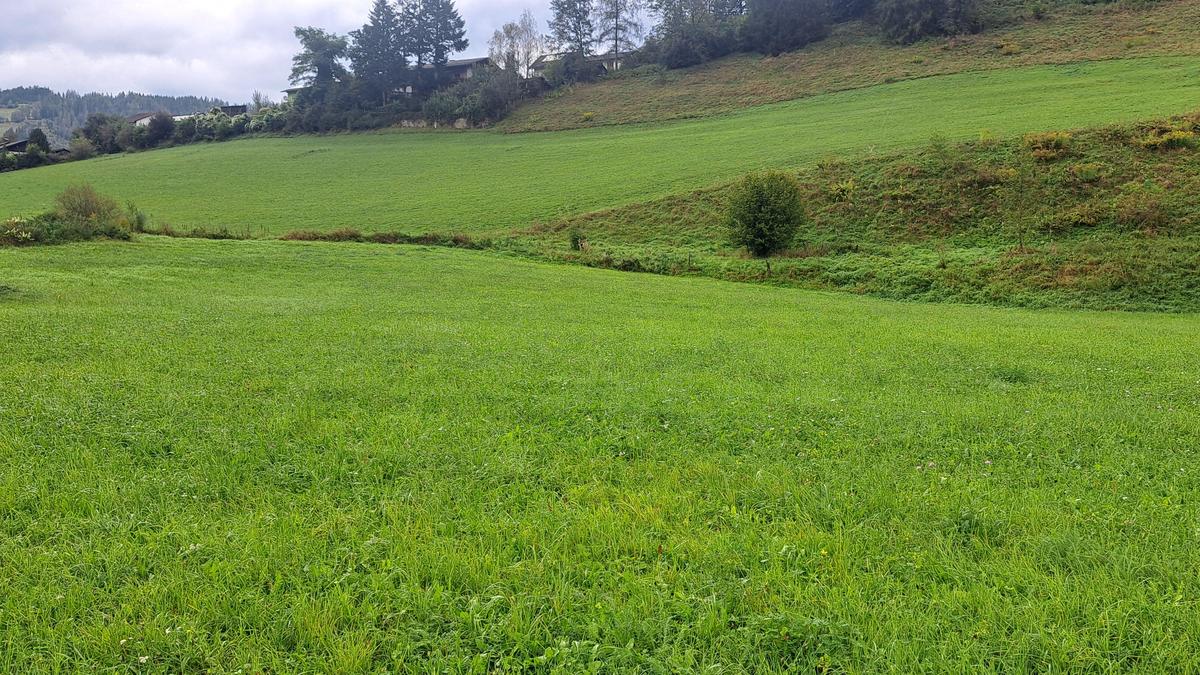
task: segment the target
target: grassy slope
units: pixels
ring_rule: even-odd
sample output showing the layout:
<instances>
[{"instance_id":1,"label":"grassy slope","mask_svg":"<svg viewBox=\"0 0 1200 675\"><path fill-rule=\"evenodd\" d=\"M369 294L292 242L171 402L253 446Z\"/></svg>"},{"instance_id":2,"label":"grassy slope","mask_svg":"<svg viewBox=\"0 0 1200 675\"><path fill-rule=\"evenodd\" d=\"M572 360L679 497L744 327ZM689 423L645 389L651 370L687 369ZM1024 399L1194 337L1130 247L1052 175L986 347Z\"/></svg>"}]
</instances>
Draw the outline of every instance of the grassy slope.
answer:
<instances>
[{"instance_id":1,"label":"grassy slope","mask_svg":"<svg viewBox=\"0 0 1200 675\"><path fill-rule=\"evenodd\" d=\"M1200 150L1147 150L1140 142L1167 129L1200 131L1199 113L1188 117L1130 126L1114 126L1075 132L1067 155L1054 161L1037 161L1022 140L978 140L961 145L937 144L918 151L854 162L829 161L799 173L811 218L799 235L797 250L773 262L769 274L762 262L749 260L728 244L723 224L727 185L631 206L579 216L513 233L495 243L552 258L620 268L833 288L897 298L1042 306L1200 311ZM570 251L572 232L588 240L588 251Z\"/></svg>"},{"instance_id":2,"label":"grassy slope","mask_svg":"<svg viewBox=\"0 0 1200 675\"><path fill-rule=\"evenodd\" d=\"M1200 553L1195 546L1200 317L1067 313L903 304L756 286L544 266L473 253L402 248L147 239L135 244L97 244L1 251L0 336L0 616L0 670L103 669L334 671L559 665L574 673L592 659L614 671L647 668L812 672L820 663L853 671L945 669L1186 671L1200 668Z\"/></svg>"},{"instance_id":3,"label":"grassy slope","mask_svg":"<svg viewBox=\"0 0 1200 675\"><path fill-rule=\"evenodd\" d=\"M637 202L709 185L766 166L800 166L834 153L855 154L921 144L937 133L953 138L977 136L983 128L1001 134L1137 119L1193 109L1200 100L1200 59L1166 58L1018 69L924 79L812 98L700 121L516 136L494 133L405 133L250 140L99 159L0 175L2 212L32 212L47 207L55 193L71 182L89 181L106 193L134 201L157 218L179 226L229 227L255 234L279 234L293 229L355 227L368 231L481 231L521 226L566 215Z\"/></svg>"},{"instance_id":4,"label":"grassy slope","mask_svg":"<svg viewBox=\"0 0 1200 675\"><path fill-rule=\"evenodd\" d=\"M1074 6L1054 11L1049 18L982 34L930 41L906 47L885 44L866 34L864 26L845 26L833 37L810 48L773 58L742 55L688 70L618 79L580 87L522 107L500 126L505 131L551 130L708 116L775 102L898 80L986 69L1001 69L1038 64L1065 63L1138 56L1200 53L1196 26L1200 24L1200 3L1191 0L1159 3L1149 8L1122 11L1114 5Z\"/></svg>"}]
</instances>

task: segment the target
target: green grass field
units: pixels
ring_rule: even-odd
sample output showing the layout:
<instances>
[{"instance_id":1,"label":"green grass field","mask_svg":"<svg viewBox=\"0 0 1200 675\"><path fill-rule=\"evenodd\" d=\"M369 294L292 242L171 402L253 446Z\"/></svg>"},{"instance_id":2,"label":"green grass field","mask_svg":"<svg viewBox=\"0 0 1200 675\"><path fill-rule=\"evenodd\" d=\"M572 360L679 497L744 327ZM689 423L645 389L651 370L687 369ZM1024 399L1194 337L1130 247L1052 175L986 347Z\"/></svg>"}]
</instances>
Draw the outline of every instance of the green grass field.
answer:
<instances>
[{"instance_id":1,"label":"green grass field","mask_svg":"<svg viewBox=\"0 0 1200 675\"><path fill-rule=\"evenodd\" d=\"M1152 3L1042 3L1048 14L1043 20L1019 20L977 34L928 39L912 45L894 45L880 40L876 27L854 23L838 25L830 37L799 51L773 56L739 54L693 68L665 72L652 68L625 70L620 76L585 85L578 85L522 106L499 125L507 132L554 130L709 116L782 101L901 80L972 71L1150 56L1200 55L1195 26L1200 25L1200 4L1190 0L1157 0ZM1026 15L1033 5L1015 1L1000 11Z\"/></svg>"},{"instance_id":2,"label":"green grass field","mask_svg":"<svg viewBox=\"0 0 1200 675\"><path fill-rule=\"evenodd\" d=\"M525 226L538 221L641 201L706 186L763 167L801 166L830 155L858 155L927 143L933 135L969 139L985 129L999 135L1139 119L1190 110L1200 105L1200 58L1181 57L1136 59L1066 66L1035 67L938 77L816 97L698 121L537 134L461 133L399 133L249 140L104 158L0 175L0 204L6 214L36 212L49 206L54 194L68 184L85 181L120 199L134 201L154 217L178 227L225 227L257 236L281 234L295 229L354 227L365 231L476 232Z\"/></svg>"},{"instance_id":3,"label":"green grass field","mask_svg":"<svg viewBox=\"0 0 1200 675\"><path fill-rule=\"evenodd\" d=\"M833 294L535 264L492 254L405 247L143 239L0 252L0 666L2 671L486 672L500 668L582 671L855 672L938 670L1189 672L1200 668L1200 550L1196 546L1200 391L1199 316L1045 312L895 303Z\"/></svg>"},{"instance_id":4,"label":"green grass field","mask_svg":"<svg viewBox=\"0 0 1200 675\"><path fill-rule=\"evenodd\" d=\"M807 217L791 246L766 265L730 243L726 223L730 183L630 206L590 213L494 237L476 238L470 243L551 259L619 269L849 291L897 299L1043 307L1200 312L1200 111L1188 115L1071 132L1060 158L1037 159L1025 138L972 140L961 144L932 143L923 148L854 161L826 161L796 172ZM1188 139L1175 149L1147 147L1148 142L1172 131Z\"/></svg>"}]
</instances>

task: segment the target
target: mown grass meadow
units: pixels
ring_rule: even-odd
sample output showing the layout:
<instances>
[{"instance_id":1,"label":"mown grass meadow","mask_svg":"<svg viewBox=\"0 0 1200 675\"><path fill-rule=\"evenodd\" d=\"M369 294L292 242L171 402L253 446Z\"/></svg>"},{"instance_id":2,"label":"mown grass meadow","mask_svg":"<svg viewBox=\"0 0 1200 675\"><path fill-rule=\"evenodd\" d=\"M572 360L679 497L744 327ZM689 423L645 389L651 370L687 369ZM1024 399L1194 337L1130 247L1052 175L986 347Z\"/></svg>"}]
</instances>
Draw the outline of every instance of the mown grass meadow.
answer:
<instances>
[{"instance_id":1,"label":"mown grass meadow","mask_svg":"<svg viewBox=\"0 0 1200 675\"><path fill-rule=\"evenodd\" d=\"M141 239L0 252L0 670L486 672L496 669L764 672L966 670L1186 672L1200 668L1200 552L1196 549L1200 373L1197 316L1040 311L897 303L833 294L537 264L486 253L405 247Z\"/></svg>"},{"instance_id":2,"label":"mown grass meadow","mask_svg":"<svg viewBox=\"0 0 1200 675\"><path fill-rule=\"evenodd\" d=\"M7 215L40 213L66 185L87 181L105 193L135 202L156 220L180 228L226 229L255 236L273 236L299 229L356 228L366 232L484 232L634 203L711 185L757 169L805 166L832 155L856 156L925 144L936 134L952 140L976 137L984 130L1000 135L1136 120L1193 110L1200 104L1200 61L1191 56L1121 60L949 75L815 97L703 120L538 134L462 133L397 133L291 138L265 138L110 157L0 176L0 204Z\"/></svg>"},{"instance_id":3,"label":"mown grass meadow","mask_svg":"<svg viewBox=\"0 0 1200 675\"><path fill-rule=\"evenodd\" d=\"M907 46L882 42L873 26L851 23L837 26L832 37L798 51L775 56L740 54L689 69L665 71L651 67L627 70L619 77L564 90L542 100L523 106L499 125L505 132L540 131L710 116L776 102L902 80L975 71L1009 69L1024 66L1152 56L1197 54L1200 47L1195 38L1195 27L1200 21L1200 6L1187 0L1163 0L1152 3L1047 3L1042 6L1011 2L1026 14L1026 19L978 34L929 39ZM1027 15L1037 6L1049 14L1039 21Z\"/></svg>"}]
</instances>

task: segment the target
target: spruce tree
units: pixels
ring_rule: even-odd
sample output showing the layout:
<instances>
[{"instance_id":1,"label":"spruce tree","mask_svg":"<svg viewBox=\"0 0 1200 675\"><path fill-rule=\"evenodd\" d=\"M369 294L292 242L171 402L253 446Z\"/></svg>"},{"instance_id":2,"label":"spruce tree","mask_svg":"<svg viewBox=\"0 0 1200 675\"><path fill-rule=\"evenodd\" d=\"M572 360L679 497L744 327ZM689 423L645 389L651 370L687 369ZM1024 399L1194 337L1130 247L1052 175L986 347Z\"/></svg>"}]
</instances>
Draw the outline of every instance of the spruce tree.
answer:
<instances>
[{"instance_id":1,"label":"spruce tree","mask_svg":"<svg viewBox=\"0 0 1200 675\"><path fill-rule=\"evenodd\" d=\"M592 17L593 13L591 0L551 0L553 16L549 23L551 37L560 48L572 54L585 57L591 54L594 41L595 28Z\"/></svg>"},{"instance_id":2,"label":"spruce tree","mask_svg":"<svg viewBox=\"0 0 1200 675\"><path fill-rule=\"evenodd\" d=\"M354 73L372 98L379 100L386 106L390 95L402 83L408 64L402 38L400 17L389 0L375 0L367 23L361 29L351 33L352 42L349 53Z\"/></svg>"},{"instance_id":3,"label":"spruce tree","mask_svg":"<svg viewBox=\"0 0 1200 675\"><path fill-rule=\"evenodd\" d=\"M468 48L469 42L466 37L465 23L452 0L424 0L425 12L428 18L428 42L432 63L436 68L445 65L452 54L464 51Z\"/></svg>"}]
</instances>

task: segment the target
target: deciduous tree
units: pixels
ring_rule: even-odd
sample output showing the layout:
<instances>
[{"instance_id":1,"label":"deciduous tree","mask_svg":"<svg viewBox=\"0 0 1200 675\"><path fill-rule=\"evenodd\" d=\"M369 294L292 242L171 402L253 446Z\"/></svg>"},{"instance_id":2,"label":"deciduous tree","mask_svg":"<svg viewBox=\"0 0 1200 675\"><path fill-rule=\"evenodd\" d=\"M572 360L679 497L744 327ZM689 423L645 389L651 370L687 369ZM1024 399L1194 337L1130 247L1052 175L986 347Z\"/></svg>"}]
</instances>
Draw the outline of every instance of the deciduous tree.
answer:
<instances>
[{"instance_id":1,"label":"deciduous tree","mask_svg":"<svg viewBox=\"0 0 1200 675\"><path fill-rule=\"evenodd\" d=\"M642 0L596 0L594 11L595 20L598 28L597 41L602 45L611 45L613 54L626 54L636 46L636 42L645 34L641 18Z\"/></svg>"},{"instance_id":2,"label":"deciduous tree","mask_svg":"<svg viewBox=\"0 0 1200 675\"><path fill-rule=\"evenodd\" d=\"M526 9L519 21L505 23L501 28L495 31L489 45L489 54L496 64L506 69L512 70L523 77L528 77L533 63L543 52L543 40L532 12Z\"/></svg>"}]
</instances>

